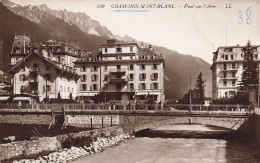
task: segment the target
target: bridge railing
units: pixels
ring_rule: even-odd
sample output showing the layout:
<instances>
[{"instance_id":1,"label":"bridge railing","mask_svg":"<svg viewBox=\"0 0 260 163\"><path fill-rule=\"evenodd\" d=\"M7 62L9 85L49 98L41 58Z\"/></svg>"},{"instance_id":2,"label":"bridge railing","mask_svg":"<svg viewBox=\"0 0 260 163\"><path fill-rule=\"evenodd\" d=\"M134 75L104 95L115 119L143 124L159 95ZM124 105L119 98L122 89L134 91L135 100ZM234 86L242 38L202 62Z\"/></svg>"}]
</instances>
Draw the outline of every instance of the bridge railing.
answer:
<instances>
[{"instance_id":1,"label":"bridge railing","mask_svg":"<svg viewBox=\"0 0 260 163\"><path fill-rule=\"evenodd\" d=\"M174 104L170 105L164 105L164 109L166 110L177 111L211 111L226 111L243 112L251 112L253 108L247 105L213 105L208 105L192 104L193 105L185 104Z\"/></svg>"},{"instance_id":2,"label":"bridge railing","mask_svg":"<svg viewBox=\"0 0 260 163\"><path fill-rule=\"evenodd\" d=\"M135 104L131 103L127 104L102 104L104 103L98 104L74 103L75 104L32 104L34 105L26 104L21 104L20 106L16 103L10 103L8 104L0 104L0 109L30 109L45 110L49 110L53 109L57 105L61 106L66 110L155 110L176 111L181 111L179 112L188 111L221 111L242 112L252 112L253 108L247 105L209 105L209 106L197 104L191 104L193 105L185 104L167 104L163 105L159 104Z\"/></svg>"}]
</instances>

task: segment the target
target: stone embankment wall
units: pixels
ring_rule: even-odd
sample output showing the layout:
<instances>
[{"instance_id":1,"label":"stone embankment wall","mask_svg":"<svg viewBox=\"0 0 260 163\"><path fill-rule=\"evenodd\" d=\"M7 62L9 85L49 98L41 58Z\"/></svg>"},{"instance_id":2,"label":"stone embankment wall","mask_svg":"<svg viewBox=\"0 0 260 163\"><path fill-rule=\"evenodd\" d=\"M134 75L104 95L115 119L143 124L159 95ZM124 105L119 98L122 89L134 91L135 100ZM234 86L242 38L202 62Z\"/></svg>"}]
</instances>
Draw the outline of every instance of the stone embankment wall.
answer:
<instances>
[{"instance_id":1,"label":"stone embankment wall","mask_svg":"<svg viewBox=\"0 0 260 163\"><path fill-rule=\"evenodd\" d=\"M27 111L19 110L0 110L0 123L4 123L19 124L34 124L45 125L49 125L52 120L51 112L49 111L44 111L26 110Z\"/></svg>"},{"instance_id":2,"label":"stone embankment wall","mask_svg":"<svg viewBox=\"0 0 260 163\"><path fill-rule=\"evenodd\" d=\"M109 127L107 128L98 129L87 131L82 131L84 132L66 134L60 135L53 137L43 137L36 140L17 141L5 144L0 144L0 161L16 157L16 156L38 154L42 152L49 152L57 150L61 148L62 148L62 143L68 138L89 137L115 136L123 134L123 131L121 127Z\"/></svg>"}]
</instances>

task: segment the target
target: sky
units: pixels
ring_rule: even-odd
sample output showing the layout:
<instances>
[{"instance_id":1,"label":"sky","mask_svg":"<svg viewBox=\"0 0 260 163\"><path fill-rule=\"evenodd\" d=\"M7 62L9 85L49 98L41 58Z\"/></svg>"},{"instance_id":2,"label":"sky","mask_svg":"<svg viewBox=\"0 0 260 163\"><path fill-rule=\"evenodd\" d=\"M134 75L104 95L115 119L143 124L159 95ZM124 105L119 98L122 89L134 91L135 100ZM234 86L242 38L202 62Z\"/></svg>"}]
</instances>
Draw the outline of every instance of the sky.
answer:
<instances>
[{"instance_id":1,"label":"sky","mask_svg":"<svg viewBox=\"0 0 260 163\"><path fill-rule=\"evenodd\" d=\"M132 37L139 41L147 42L154 45L163 46L169 49L178 51L183 54L187 54L199 57L211 64L214 50L215 52L219 46L226 46L245 45L249 39L253 45L260 45L260 0L198 0L194 1L190 0L118 0L10 0L16 3L23 5L37 5L46 4L49 8L57 10L65 10L75 12L84 12L93 19L98 21L112 31L112 33L122 36L127 35ZM120 4L132 5L139 4L138 8L120 8ZM156 4L154 8L140 8L141 4ZM170 4L170 6L175 8L158 8L163 5ZM129 10L122 12L116 12L113 10ZM216 8L206 8L207 5L214 6ZM98 8L101 4L105 5L104 8ZM201 6L201 8L196 8L196 6ZM133 10L139 10L135 13ZM190 7L195 6L192 8L187 8Z\"/></svg>"}]
</instances>

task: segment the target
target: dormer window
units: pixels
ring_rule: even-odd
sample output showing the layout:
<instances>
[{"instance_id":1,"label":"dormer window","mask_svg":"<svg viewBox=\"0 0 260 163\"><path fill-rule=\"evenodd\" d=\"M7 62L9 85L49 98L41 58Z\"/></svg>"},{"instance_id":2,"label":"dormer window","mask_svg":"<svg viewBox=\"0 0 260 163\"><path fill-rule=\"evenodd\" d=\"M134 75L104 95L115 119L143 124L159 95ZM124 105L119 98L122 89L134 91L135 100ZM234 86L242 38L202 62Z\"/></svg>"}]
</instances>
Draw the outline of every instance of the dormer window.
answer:
<instances>
[{"instance_id":1,"label":"dormer window","mask_svg":"<svg viewBox=\"0 0 260 163\"><path fill-rule=\"evenodd\" d=\"M117 52L122 52L122 48L116 48L116 52L119 53Z\"/></svg>"}]
</instances>

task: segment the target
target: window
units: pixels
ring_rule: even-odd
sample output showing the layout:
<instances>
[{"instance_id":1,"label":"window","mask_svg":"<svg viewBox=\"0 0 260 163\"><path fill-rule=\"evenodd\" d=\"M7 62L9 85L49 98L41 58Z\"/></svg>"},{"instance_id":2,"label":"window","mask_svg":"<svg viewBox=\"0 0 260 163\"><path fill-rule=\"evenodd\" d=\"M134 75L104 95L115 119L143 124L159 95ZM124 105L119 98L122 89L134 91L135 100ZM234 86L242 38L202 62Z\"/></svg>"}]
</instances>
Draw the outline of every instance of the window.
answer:
<instances>
[{"instance_id":1,"label":"window","mask_svg":"<svg viewBox=\"0 0 260 163\"><path fill-rule=\"evenodd\" d=\"M105 65L104 68L105 71L107 71L107 65Z\"/></svg>"},{"instance_id":2,"label":"window","mask_svg":"<svg viewBox=\"0 0 260 163\"><path fill-rule=\"evenodd\" d=\"M233 55L230 55L230 60L233 60Z\"/></svg>"},{"instance_id":3,"label":"window","mask_svg":"<svg viewBox=\"0 0 260 163\"><path fill-rule=\"evenodd\" d=\"M235 63L232 63L232 69L235 69Z\"/></svg>"},{"instance_id":4,"label":"window","mask_svg":"<svg viewBox=\"0 0 260 163\"><path fill-rule=\"evenodd\" d=\"M147 74L143 73L142 74L141 73L139 77L140 81L144 81L146 79L146 75Z\"/></svg>"},{"instance_id":5,"label":"window","mask_svg":"<svg viewBox=\"0 0 260 163\"><path fill-rule=\"evenodd\" d=\"M234 72L232 72L232 77L235 78L236 73Z\"/></svg>"},{"instance_id":6,"label":"window","mask_svg":"<svg viewBox=\"0 0 260 163\"><path fill-rule=\"evenodd\" d=\"M106 73L104 76L104 81L107 81L108 77L108 75Z\"/></svg>"},{"instance_id":7,"label":"window","mask_svg":"<svg viewBox=\"0 0 260 163\"><path fill-rule=\"evenodd\" d=\"M227 81L223 81L223 85L226 86L227 86Z\"/></svg>"},{"instance_id":8,"label":"window","mask_svg":"<svg viewBox=\"0 0 260 163\"><path fill-rule=\"evenodd\" d=\"M133 90L134 88L134 83L129 83L128 88L128 89Z\"/></svg>"},{"instance_id":9,"label":"window","mask_svg":"<svg viewBox=\"0 0 260 163\"><path fill-rule=\"evenodd\" d=\"M151 74L151 80L157 80L158 78L158 73L155 73Z\"/></svg>"},{"instance_id":10,"label":"window","mask_svg":"<svg viewBox=\"0 0 260 163\"><path fill-rule=\"evenodd\" d=\"M119 65L117 65L117 69L120 70L121 68L121 66Z\"/></svg>"},{"instance_id":11,"label":"window","mask_svg":"<svg viewBox=\"0 0 260 163\"><path fill-rule=\"evenodd\" d=\"M227 73L225 72L223 74L225 79L226 77L227 79Z\"/></svg>"},{"instance_id":12,"label":"window","mask_svg":"<svg viewBox=\"0 0 260 163\"><path fill-rule=\"evenodd\" d=\"M130 52L133 52L133 47L130 47Z\"/></svg>"},{"instance_id":13,"label":"window","mask_svg":"<svg viewBox=\"0 0 260 163\"><path fill-rule=\"evenodd\" d=\"M258 54L254 54L254 59L258 59Z\"/></svg>"},{"instance_id":14,"label":"window","mask_svg":"<svg viewBox=\"0 0 260 163\"><path fill-rule=\"evenodd\" d=\"M50 67L48 66L46 66L46 71L49 71L50 69Z\"/></svg>"},{"instance_id":15,"label":"window","mask_svg":"<svg viewBox=\"0 0 260 163\"><path fill-rule=\"evenodd\" d=\"M228 55L225 55L225 60L228 60Z\"/></svg>"},{"instance_id":16,"label":"window","mask_svg":"<svg viewBox=\"0 0 260 163\"><path fill-rule=\"evenodd\" d=\"M26 79L26 78L25 74L21 74L20 77L20 81L25 81Z\"/></svg>"},{"instance_id":17,"label":"window","mask_svg":"<svg viewBox=\"0 0 260 163\"><path fill-rule=\"evenodd\" d=\"M140 70L145 70L145 65L143 64L141 65L140 66Z\"/></svg>"},{"instance_id":18,"label":"window","mask_svg":"<svg viewBox=\"0 0 260 163\"><path fill-rule=\"evenodd\" d=\"M85 72L86 71L86 67L84 66L81 67L81 72Z\"/></svg>"},{"instance_id":19,"label":"window","mask_svg":"<svg viewBox=\"0 0 260 163\"><path fill-rule=\"evenodd\" d=\"M47 85L47 87L46 87L46 85L43 86L43 92L46 92L47 91L47 92L50 92L51 91L51 85ZM46 89L46 88L48 88Z\"/></svg>"},{"instance_id":20,"label":"window","mask_svg":"<svg viewBox=\"0 0 260 163\"><path fill-rule=\"evenodd\" d=\"M140 83L139 88L139 89L144 90L142 89L146 89L146 83Z\"/></svg>"},{"instance_id":21,"label":"window","mask_svg":"<svg viewBox=\"0 0 260 163\"><path fill-rule=\"evenodd\" d=\"M236 81L232 81L232 86L235 86L236 85Z\"/></svg>"},{"instance_id":22,"label":"window","mask_svg":"<svg viewBox=\"0 0 260 163\"><path fill-rule=\"evenodd\" d=\"M151 89L158 89L158 83L151 83Z\"/></svg>"},{"instance_id":23,"label":"window","mask_svg":"<svg viewBox=\"0 0 260 163\"><path fill-rule=\"evenodd\" d=\"M92 81L97 81L98 78L96 74L92 75Z\"/></svg>"},{"instance_id":24,"label":"window","mask_svg":"<svg viewBox=\"0 0 260 163\"><path fill-rule=\"evenodd\" d=\"M97 70L97 66L93 66L92 68L92 72L98 71Z\"/></svg>"},{"instance_id":25,"label":"window","mask_svg":"<svg viewBox=\"0 0 260 163\"><path fill-rule=\"evenodd\" d=\"M98 89L98 85L97 84L93 84L91 87L91 90L97 90Z\"/></svg>"},{"instance_id":26,"label":"window","mask_svg":"<svg viewBox=\"0 0 260 163\"><path fill-rule=\"evenodd\" d=\"M68 87L67 91L68 90L67 92L69 93L70 92L70 88Z\"/></svg>"},{"instance_id":27,"label":"window","mask_svg":"<svg viewBox=\"0 0 260 163\"><path fill-rule=\"evenodd\" d=\"M134 74L130 73L132 74L129 74L129 79L131 82L134 78Z\"/></svg>"},{"instance_id":28,"label":"window","mask_svg":"<svg viewBox=\"0 0 260 163\"><path fill-rule=\"evenodd\" d=\"M224 70L227 70L227 64L224 64Z\"/></svg>"},{"instance_id":29,"label":"window","mask_svg":"<svg viewBox=\"0 0 260 163\"><path fill-rule=\"evenodd\" d=\"M84 82L86 81L86 75L82 75L81 77L81 81Z\"/></svg>"},{"instance_id":30,"label":"window","mask_svg":"<svg viewBox=\"0 0 260 163\"><path fill-rule=\"evenodd\" d=\"M157 64L153 64L153 70L157 70L158 69L158 65Z\"/></svg>"},{"instance_id":31,"label":"window","mask_svg":"<svg viewBox=\"0 0 260 163\"><path fill-rule=\"evenodd\" d=\"M107 48L105 48L105 53L107 53Z\"/></svg>"},{"instance_id":32,"label":"window","mask_svg":"<svg viewBox=\"0 0 260 163\"><path fill-rule=\"evenodd\" d=\"M129 65L129 70L134 70L134 65Z\"/></svg>"},{"instance_id":33,"label":"window","mask_svg":"<svg viewBox=\"0 0 260 163\"><path fill-rule=\"evenodd\" d=\"M79 89L83 90L86 90L87 86L86 84L81 84L81 88Z\"/></svg>"},{"instance_id":34,"label":"window","mask_svg":"<svg viewBox=\"0 0 260 163\"><path fill-rule=\"evenodd\" d=\"M122 52L122 48L116 48L116 52Z\"/></svg>"}]
</instances>

